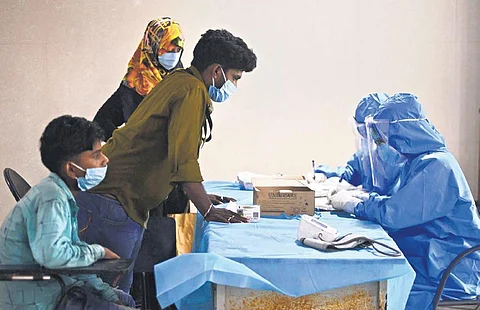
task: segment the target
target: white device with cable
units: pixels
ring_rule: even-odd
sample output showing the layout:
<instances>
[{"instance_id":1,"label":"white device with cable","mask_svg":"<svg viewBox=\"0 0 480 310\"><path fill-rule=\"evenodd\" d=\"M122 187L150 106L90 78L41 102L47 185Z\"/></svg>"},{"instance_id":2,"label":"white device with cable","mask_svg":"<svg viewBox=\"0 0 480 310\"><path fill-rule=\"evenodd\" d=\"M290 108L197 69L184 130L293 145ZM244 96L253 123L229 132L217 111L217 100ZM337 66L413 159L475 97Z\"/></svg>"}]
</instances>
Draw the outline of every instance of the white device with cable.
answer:
<instances>
[{"instance_id":1,"label":"white device with cable","mask_svg":"<svg viewBox=\"0 0 480 310\"><path fill-rule=\"evenodd\" d=\"M365 248L371 246L378 252L385 255L396 257L402 255L400 250L388 245L361 235L349 233L343 236L339 237L338 231L334 228L323 222L309 215L302 215L301 217L299 226L297 230L297 240L307 246L324 251L332 251L345 250L359 248Z\"/></svg>"},{"instance_id":2,"label":"white device with cable","mask_svg":"<svg viewBox=\"0 0 480 310\"><path fill-rule=\"evenodd\" d=\"M297 232L297 239L300 240L303 238L309 238L320 239L326 241L330 241L328 242L335 241L338 237L338 231L334 228L323 222L311 216L307 215L301 215L300 223Z\"/></svg>"}]
</instances>

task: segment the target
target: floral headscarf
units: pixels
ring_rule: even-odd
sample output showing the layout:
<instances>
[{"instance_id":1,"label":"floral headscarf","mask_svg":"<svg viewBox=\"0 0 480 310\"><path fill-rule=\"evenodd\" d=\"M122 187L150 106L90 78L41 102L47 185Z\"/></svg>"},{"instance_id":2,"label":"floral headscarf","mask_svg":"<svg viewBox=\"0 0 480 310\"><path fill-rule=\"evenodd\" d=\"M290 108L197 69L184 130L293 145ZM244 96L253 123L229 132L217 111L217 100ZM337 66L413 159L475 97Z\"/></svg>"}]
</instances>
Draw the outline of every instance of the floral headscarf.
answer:
<instances>
[{"instance_id":1,"label":"floral headscarf","mask_svg":"<svg viewBox=\"0 0 480 310\"><path fill-rule=\"evenodd\" d=\"M137 93L143 96L147 95L162 79L168 72L159 64L158 59L159 51L168 47L171 43L182 48L184 47L184 40L180 24L168 17L164 17L149 22L145 31L144 36L133 56L129 62L127 72L123 79L123 83L130 88L135 89Z\"/></svg>"}]
</instances>

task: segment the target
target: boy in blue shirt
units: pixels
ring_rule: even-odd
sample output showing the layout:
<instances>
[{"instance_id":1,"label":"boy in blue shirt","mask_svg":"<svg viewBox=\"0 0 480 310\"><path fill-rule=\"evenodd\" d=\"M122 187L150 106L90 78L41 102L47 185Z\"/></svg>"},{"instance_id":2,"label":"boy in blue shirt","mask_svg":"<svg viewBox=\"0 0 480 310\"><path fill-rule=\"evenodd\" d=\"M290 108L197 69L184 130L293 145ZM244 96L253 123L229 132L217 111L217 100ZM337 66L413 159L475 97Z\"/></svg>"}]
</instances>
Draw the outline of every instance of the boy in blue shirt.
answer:
<instances>
[{"instance_id":1,"label":"boy in blue shirt","mask_svg":"<svg viewBox=\"0 0 480 310\"><path fill-rule=\"evenodd\" d=\"M40 140L40 149L42 162L51 172L48 176L30 190L14 207L5 219L0 232L0 264L39 264L47 268L54 269L88 266L100 259L119 259L118 255L106 248L97 244L87 244L79 239L77 219L78 208L73 195L98 185L103 179L107 168L108 159L101 151L102 132L98 125L83 118L65 115L55 119L48 124ZM54 280L48 281L22 281L0 282L0 309L54 309L62 297L60 284ZM81 275L79 276L61 276L68 290L74 287L83 294L85 309L126 309L135 305L131 296L108 285L95 275ZM76 306L77 299L69 299L70 293L62 301L62 307L68 309Z\"/></svg>"}]
</instances>

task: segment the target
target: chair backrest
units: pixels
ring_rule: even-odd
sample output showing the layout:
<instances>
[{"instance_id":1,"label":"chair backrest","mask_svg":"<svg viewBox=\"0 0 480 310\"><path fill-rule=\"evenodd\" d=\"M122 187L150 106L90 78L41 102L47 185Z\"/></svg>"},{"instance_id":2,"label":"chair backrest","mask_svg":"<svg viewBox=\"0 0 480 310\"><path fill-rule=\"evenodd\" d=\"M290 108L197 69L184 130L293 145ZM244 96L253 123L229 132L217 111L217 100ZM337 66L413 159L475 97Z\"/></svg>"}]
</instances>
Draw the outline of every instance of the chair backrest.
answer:
<instances>
[{"instance_id":1,"label":"chair backrest","mask_svg":"<svg viewBox=\"0 0 480 310\"><path fill-rule=\"evenodd\" d=\"M479 296L475 299L444 301L440 300L445 286L448 279L452 271L463 258L477 251L480 251L480 244L472 247L465 250L456 256L446 269L443 274L440 282L435 294L433 302L433 309L437 309L438 306L446 307L453 306L451 307L458 306L476 305L477 307L474 309L478 309L480 305L480 301ZM462 308L465 309L472 309L470 308ZM471 271L474 272L474 270Z\"/></svg>"},{"instance_id":2,"label":"chair backrest","mask_svg":"<svg viewBox=\"0 0 480 310\"><path fill-rule=\"evenodd\" d=\"M10 168L5 168L3 172L6 183L10 190L16 201L19 201L28 191L31 187L25 179L19 175L16 171Z\"/></svg>"}]
</instances>

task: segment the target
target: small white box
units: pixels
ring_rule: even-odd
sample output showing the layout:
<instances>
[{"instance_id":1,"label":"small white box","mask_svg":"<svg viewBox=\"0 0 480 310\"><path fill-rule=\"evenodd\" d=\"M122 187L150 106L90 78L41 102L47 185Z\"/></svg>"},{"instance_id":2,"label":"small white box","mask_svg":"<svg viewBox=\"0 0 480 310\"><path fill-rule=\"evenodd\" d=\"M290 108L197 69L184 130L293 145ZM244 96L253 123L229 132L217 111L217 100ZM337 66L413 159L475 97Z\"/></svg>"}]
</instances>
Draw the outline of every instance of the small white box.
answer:
<instances>
[{"instance_id":1,"label":"small white box","mask_svg":"<svg viewBox=\"0 0 480 310\"><path fill-rule=\"evenodd\" d=\"M240 205L239 207L238 205L237 213L238 213L242 216L250 220L250 222L258 222L260 219L260 206L258 205Z\"/></svg>"}]
</instances>

